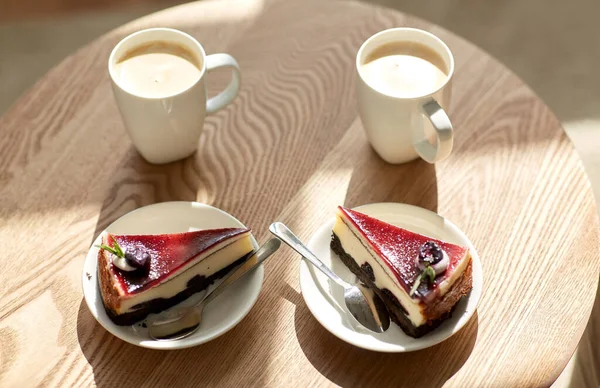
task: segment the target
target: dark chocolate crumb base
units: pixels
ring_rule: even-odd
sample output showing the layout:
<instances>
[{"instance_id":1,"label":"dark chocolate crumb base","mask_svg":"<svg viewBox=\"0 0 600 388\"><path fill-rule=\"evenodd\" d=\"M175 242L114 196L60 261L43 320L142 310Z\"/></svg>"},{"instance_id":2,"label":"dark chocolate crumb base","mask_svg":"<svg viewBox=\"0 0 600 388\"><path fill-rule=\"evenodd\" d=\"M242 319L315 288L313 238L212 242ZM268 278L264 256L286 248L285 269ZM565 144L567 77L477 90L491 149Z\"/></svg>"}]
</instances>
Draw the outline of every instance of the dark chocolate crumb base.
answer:
<instances>
[{"instance_id":1,"label":"dark chocolate crumb base","mask_svg":"<svg viewBox=\"0 0 600 388\"><path fill-rule=\"evenodd\" d=\"M369 263L365 263L360 266L361 269L369 279L373 282L375 282L375 278L373 270L370 264Z\"/></svg>"},{"instance_id":2,"label":"dark chocolate crumb base","mask_svg":"<svg viewBox=\"0 0 600 388\"><path fill-rule=\"evenodd\" d=\"M438 319L417 327L412 324L405 310L389 290L377 288L371 278L370 274L362 270L353 258L344 250L338 237L333 232L331 243L331 249L338 255L341 260L357 277L377 294L381 298L387 309L390 315L391 320L395 323L408 335L414 338L419 338L430 332L439 326L447 319L451 316L452 311L456 305L453 308Z\"/></svg>"},{"instance_id":3,"label":"dark chocolate crumb base","mask_svg":"<svg viewBox=\"0 0 600 388\"><path fill-rule=\"evenodd\" d=\"M214 281L223 277L234 268L241 264L254 252L251 252L243 257L212 275L208 277L198 275L189 280L187 284L187 288L169 299L159 298L155 299L136 305L139 309L128 313L117 315L111 310L105 307L108 316L115 324L123 326L131 325L144 319L151 313L158 313L172 307L188 298L194 294L202 291L209 287Z\"/></svg>"}]
</instances>

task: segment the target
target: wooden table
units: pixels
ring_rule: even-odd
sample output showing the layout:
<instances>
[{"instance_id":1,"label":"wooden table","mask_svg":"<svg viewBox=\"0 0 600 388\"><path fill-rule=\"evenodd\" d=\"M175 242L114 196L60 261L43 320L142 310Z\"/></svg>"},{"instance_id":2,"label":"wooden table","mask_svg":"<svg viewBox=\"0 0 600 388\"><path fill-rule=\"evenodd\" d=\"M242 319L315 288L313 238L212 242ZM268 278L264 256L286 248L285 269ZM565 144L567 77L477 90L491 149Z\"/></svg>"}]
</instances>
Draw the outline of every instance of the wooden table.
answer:
<instances>
[{"instance_id":1,"label":"wooden table","mask_svg":"<svg viewBox=\"0 0 600 388\"><path fill-rule=\"evenodd\" d=\"M113 31L75 53L50 72L0 120L0 240L2 245L0 297L0 386L46 385L153 386L304 386L323 385L360 386L547 386L557 377L575 349L586 324L596 292L600 262L597 218L592 194L580 162L555 116L517 77L481 50L440 28L393 11L350 2L248 0L193 3L157 13ZM136 207L167 200L198 200L227 210L253 228L259 241L267 239L269 222L283 220L305 240L332 215L337 204L349 206L382 201L406 202L438 211L465 231L478 249L483 265L485 289L478 312L461 332L435 347L408 354L379 354L349 346L322 328L305 306L298 285L298 256L285 247L267 263L264 287L256 306L236 328L213 342L191 349L167 352L138 348L113 337L96 323L83 301L80 280L84 257L95 236L112 221ZM243 70L243 86L236 103L209 119L196 155L180 162L157 167L144 162L131 146L112 97L106 66L109 51L125 34L149 26L169 26L189 32L204 44L208 53L224 51L236 56ZM451 115L457 131L453 156L434 166L418 161L399 166L386 164L369 147L357 116L354 85L354 56L362 41L379 30L404 25L428 29L443 38L453 50L457 64ZM210 92L218 91L229 81L227 72L211 74Z\"/></svg>"}]
</instances>

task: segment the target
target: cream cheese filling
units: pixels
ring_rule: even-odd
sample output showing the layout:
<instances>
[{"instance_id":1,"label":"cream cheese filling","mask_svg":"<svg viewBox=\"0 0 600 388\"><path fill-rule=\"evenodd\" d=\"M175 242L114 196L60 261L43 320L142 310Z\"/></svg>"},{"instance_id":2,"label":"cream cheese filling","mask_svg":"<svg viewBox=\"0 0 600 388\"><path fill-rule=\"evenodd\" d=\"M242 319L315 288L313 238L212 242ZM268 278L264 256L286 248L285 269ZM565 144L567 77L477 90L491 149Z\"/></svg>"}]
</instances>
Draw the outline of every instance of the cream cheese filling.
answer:
<instances>
[{"instance_id":1,"label":"cream cheese filling","mask_svg":"<svg viewBox=\"0 0 600 388\"><path fill-rule=\"evenodd\" d=\"M187 288L187 284L194 276L203 276L208 277L238 260L255 249L250 238L250 232L247 233L237 236L238 240L231 243L231 239L225 241L228 245L224 247L220 244L209 251L209 253L205 252L190 260L189 264L180 270L180 274L165 281L143 292L126 295L122 296L118 313L123 314L131 311L135 311L134 306L157 298L170 298ZM200 256L205 257L201 260Z\"/></svg>"},{"instance_id":2,"label":"cream cheese filling","mask_svg":"<svg viewBox=\"0 0 600 388\"><path fill-rule=\"evenodd\" d=\"M355 261L360 266L366 262L372 267L375 278L374 284L380 289L388 289L398 300L402 306L407 312L410 319L414 326L419 326L425 323L422 313L419 301L412 299L399 284L394 275L385 263L381 263L377 260L375 260L373 256L354 234L340 217L337 217L333 231L339 239L343 248Z\"/></svg>"}]
</instances>

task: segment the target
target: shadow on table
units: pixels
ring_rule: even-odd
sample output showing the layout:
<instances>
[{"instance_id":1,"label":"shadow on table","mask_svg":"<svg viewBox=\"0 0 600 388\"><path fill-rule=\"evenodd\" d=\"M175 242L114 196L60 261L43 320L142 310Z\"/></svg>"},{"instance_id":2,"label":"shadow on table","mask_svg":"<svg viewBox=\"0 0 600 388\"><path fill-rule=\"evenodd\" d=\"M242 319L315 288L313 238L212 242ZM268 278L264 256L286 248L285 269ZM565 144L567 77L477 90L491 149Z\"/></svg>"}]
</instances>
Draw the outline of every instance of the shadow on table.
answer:
<instances>
[{"instance_id":1,"label":"shadow on table","mask_svg":"<svg viewBox=\"0 0 600 388\"><path fill-rule=\"evenodd\" d=\"M401 387L440 387L458 371L469 357L475 344L478 330L478 317L476 313L460 331L445 341L432 347L415 352L391 354L365 350L346 343L339 339L322 327L309 311L300 294L287 284L282 296L296 305L294 318L296 335L302 351L315 369L334 384L344 387L351 386L369 386L373 380L378 380L380 386Z\"/></svg>"},{"instance_id":2,"label":"shadow on table","mask_svg":"<svg viewBox=\"0 0 600 388\"><path fill-rule=\"evenodd\" d=\"M154 165L145 161L136 150L132 147L120 163L120 167L115 172L112 184L106 192L93 237L94 238L111 223L123 215L140 207L160 202L171 201L196 201L198 192L201 188L200 172L197 167L196 154L182 160L162 165Z\"/></svg>"},{"instance_id":3,"label":"shadow on table","mask_svg":"<svg viewBox=\"0 0 600 388\"><path fill-rule=\"evenodd\" d=\"M437 211L438 196L437 191L437 182L435 166L420 159L398 165L390 164L381 159L370 146L366 145L353 156L360 159L355 163L346 196L344 206L351 207L372 203L385 202L399 202L422 207L435 212Z\"/></svg>"},{"instance_id":4,"label":"shadow on table","mask_svg":"<svg viewBox=\"0 0 600 388\"><path fill-rule=\"evenodd\" d=\"M202 345L186 349L165 351L142 348L125 342L106 331L93 317L87 307L86 302L82 299L79 308L77 320L77 335L80 349L92 368L94 383L99 387L115 387L140 386L150 383L160 386L201 386L208 378L213 385L230 385L231 368L245 363L244 357L251 357L262 364L268 363L268 353L252 353L251 349L259 332L264 330L264 325L248 316L237 326L221 336ZM258 385L262 385L261 376L256 376L254 382ZM220 356L219 363L215 363L215 354ZM187 366L188 370L181 370L182 365ZM234 351L228 351L232 346L236 347ZM235 333L241 329L244 334Z\"/></svg>"}]
</instances>

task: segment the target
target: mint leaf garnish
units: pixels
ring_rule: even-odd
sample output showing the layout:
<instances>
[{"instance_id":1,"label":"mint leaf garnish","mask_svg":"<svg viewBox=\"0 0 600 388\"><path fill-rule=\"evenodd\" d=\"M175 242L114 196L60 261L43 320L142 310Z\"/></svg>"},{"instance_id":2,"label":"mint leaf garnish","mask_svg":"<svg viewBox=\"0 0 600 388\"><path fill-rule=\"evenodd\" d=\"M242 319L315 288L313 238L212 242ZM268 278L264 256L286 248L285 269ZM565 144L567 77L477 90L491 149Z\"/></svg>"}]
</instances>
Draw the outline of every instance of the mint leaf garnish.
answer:
<instances>
[{"instance_id":1,"label":"mint leaf garnish","mask_svg":"<svg viewBox=\"0 0 600 388\"><path fill-rule=\"evenodd\" d=\"M418 276L415 281L410 291L409 296L411 296L415 293L419 286L420 285L422 276Z\"/></svg>"},{"instance_id":2,"label":"mint leaf garnish","mask_svg":"<svg viewBox=\"0 0 600 388\"><path fill-rule=\"evenodd\" d=\"M429 280L430 284L433 284L435 280L436 275L435 271L432 267L428 265L424 270L422 275L422 279L423 278L429 277Z\"/></svg>"},{"instance_id":3,"label":"mint leaf garnish","mask_svg":"<svg viewBox=\"0 0 600 388\"><path fill-rule=\"evenodd\" d=\"M436 273L432 266L430 266L427 262L423 271L416 279L409 293L409 296L413 297L412 296L416 291L420 285L422 281L429 281L429 282L432 286L434 282L436 277Z\"/></svg>"},{"instance_id":4,"label":"mint leaf garnish","mask_svg":"<svg viewBox=\"0 0 600 388\"><path fill-rule=\"evenodd\" d=\"M111 236L113 243L113 247L108 246L103 244L95 246L99 248L108 251L113 254L121 258L122 258L126 257L123 251L119 245L114 237Z\"/></svg>"}]
</instances>

